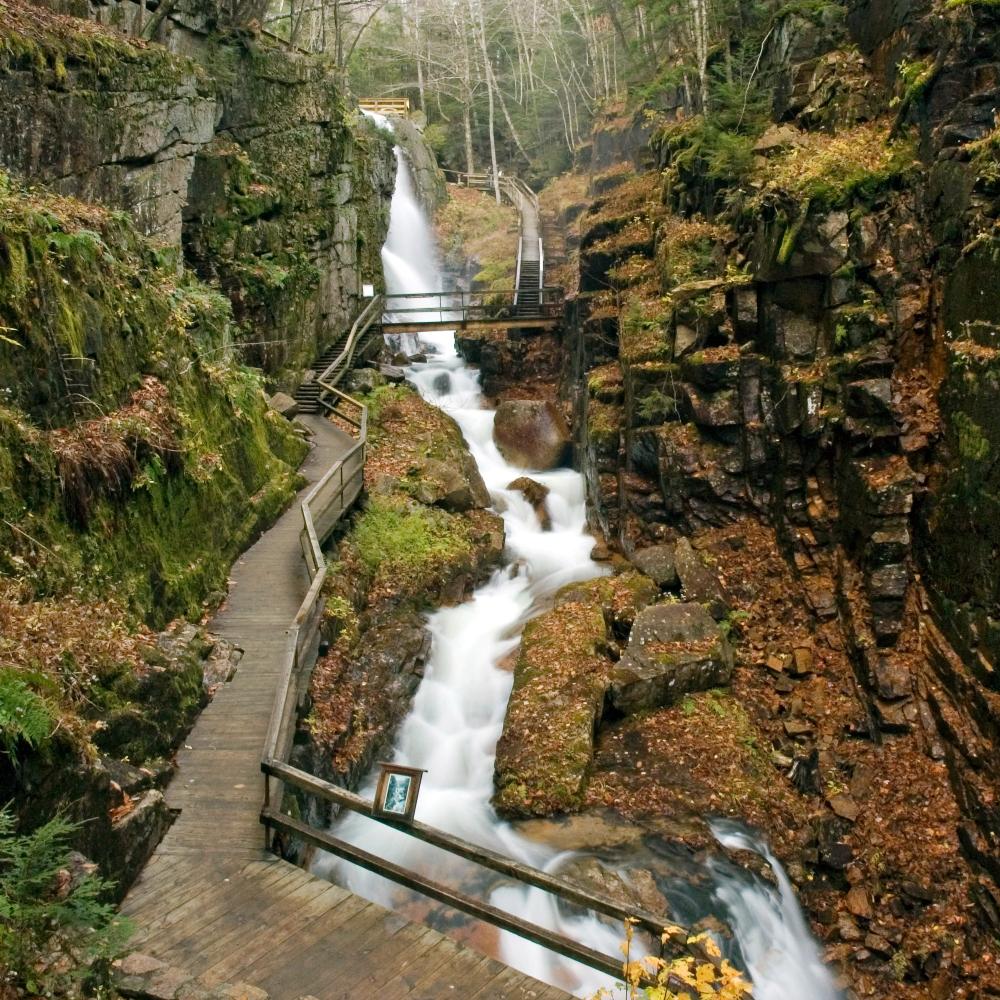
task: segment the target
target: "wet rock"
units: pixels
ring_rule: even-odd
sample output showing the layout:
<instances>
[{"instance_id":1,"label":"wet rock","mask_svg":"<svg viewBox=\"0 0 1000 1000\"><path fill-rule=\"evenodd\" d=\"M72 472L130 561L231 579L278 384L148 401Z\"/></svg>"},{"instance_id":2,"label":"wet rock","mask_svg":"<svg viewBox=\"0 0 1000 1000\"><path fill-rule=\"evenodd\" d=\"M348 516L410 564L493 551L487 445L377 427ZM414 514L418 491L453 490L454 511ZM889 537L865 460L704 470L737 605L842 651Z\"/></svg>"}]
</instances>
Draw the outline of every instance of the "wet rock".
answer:
<instances>
[{"instance_id":1,"label":"wet rock","mask_svg":"<svg viewBox=\"0 0 1000 1000\"><path fill-rule=\"evenodd\" d=\"M603 540L598 540L591 551L590 558L597 562L608 562L613 558L613 554L607 543Z\"/></svg>"},{"instance_id":2,"label":"wet rock","mask_svg":"<svg viewBox=\"0 0 1000 1000\"><path fill-rule=\"evenodd\" d=\"M630 867L627 872L619 872L609 869L597 859L585 857L570 863L559 875L596 895L627 907L641 910L666 919L670 912L670 907L666 897L660 892L651 871Z\"/></svg>"},{"instance_id":3,"label":"wet rock","mask_svg":"<svg viewBox=\"0 0 1000 1000\"><path fill-rule=\"evenodd\" d=\"M713 618L720 620L726 617L731 611L731 605L723 587L716 574L704 563L686 538L682 538L675 547L675 563L685 599L705 606Z\"/></svg>"},{"instance_id":4,"label":"wet rock","mask_svg":"<svg viewBox=\"0 0 1000 1000\"><path fill-rule=\"evenodd\" d=\"M670 590L676 588L680 581L677 571L674 545L663 544L649 547L635 552L630 560L639 571L653 580L661 589Z\"/></svg>"},{"instance_id":5,"label":"wet rock","mask_svg":"<svg viewBox=\"0 0 1000 1000\"><path fill-rule=\"evenodd\" d=\"M406 380L406 375L403 368L392 365L381 365L378 372L391 384L403 384Z\"/></svg>"},{"instance_id":6,"label":"wet rock","mask_svg":"<svg viewBox=\"0 0 1000 1000\"><path fill-rule=\"evenodd\" d=\"M552 401L510 400L501 403L496 412L494 427L494 439L501 453L507 461L518 467L546 470L558 467L568 460L571 442L568 426L560 410Z\"/></svg>"},{"instance_id":7,"label":"wet rock","mask_svg":"<svg viewBox=\"0 0 1000 1000\"><path fill-rule=\"evenodd\" d=\"M664 604L647 608L638 615L625 654L613 671L609 694L610 702L617 711L630 714L672 703L687 693L722 686L728 683L733 669L733 653L720 628L704 608L696 604Z\"/></svg>"},{"instance_id":8,"label":"wet rock","mask_svg":"<svg viewBox=\"0 0 1000 1000\"><path fill-rule=\"evenodd\" d=\"M451 378L450 374L446 372L442 372L435 377L432 383L433 390L440 395L444 395L450 392L451 388Z\"/></svg>"},{"instance_id":9,"label":"wet rock","mask_svg":"<svg viewBox=\"0 0 1000 1000\"><path fill-rule=\"evenodd\" d=\"M546 501L551 489L528 477L520 477L508 484L507 489L521 493L534 510L543 531L551 530L551 517L547 508Z\"/></svg>"},{"instance_id":10,"label":"wet rock","mask_svg":"<svg viewBox=\"0 0 1000 1000\"><path fill-rule=\"evenodd\" d=\"M298 402L290 396L280 392L275 394L268 399L268 403L269 407L280 415L290 420L294 418L299 412Z\"/></svg>"}]
</instances>

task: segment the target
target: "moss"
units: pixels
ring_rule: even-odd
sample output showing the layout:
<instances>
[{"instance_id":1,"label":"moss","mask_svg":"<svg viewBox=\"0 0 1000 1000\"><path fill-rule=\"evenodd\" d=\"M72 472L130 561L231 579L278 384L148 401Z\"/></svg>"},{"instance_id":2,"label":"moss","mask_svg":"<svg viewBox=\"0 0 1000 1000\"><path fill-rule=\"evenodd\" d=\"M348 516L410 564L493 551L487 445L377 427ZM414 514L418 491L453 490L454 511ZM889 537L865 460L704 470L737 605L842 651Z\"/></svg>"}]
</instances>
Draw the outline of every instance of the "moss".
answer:
<instances>
[{"instance_id":1,"label":"moss","mask_svg":"<svg viewBox=\"0 0 1000 1000\"><path fill-rule=\"evenodd\" d=\"M297 480L293 470L306 449L280 417L268 411L259 378L228 360L233 337L228 303L215 291L189 278L179 278L175 267L135 233L125 217L37 191L25 192L7 181L0 188L0 321L15 344L0 341L0 372L12 391L0 407L0 468L6 473L0 488L0 571L27 579L40 594L58 594L72 588L93 596L115 588L135 615L155 623L200 613L207 595L224 587L230 562L291 498ZM177 438L169 464L150 462L126 489L101 490L85 527L70 521L51 427L105 412L113 420L144 371L157 372L177 421ZM87 380L72 396L68 379Z\"/></svg>"},{"instance_id":2,"label":"moss","mask_svg":"<svg viewBox=\"0 0 1000 1000\"><path fill-rule=\"evenodd\" d=\"M497 752L495 806L504 816L548 815L577 809L581 805L593 751L593 734L603 705L609 662L599 652L606 640L605 618L599 601L585 598L564 602L555 610L531 621L525 629L515 672L514 686Z\"/></svg>"},{"instance_id":3,"label":"moss","mask_svg":"<svg viewBox=\"0 0 1000 1000\"><path fill-rule=\"evenodd\" d=\"M445 563L471 556L470 539L462 521L443 511L421 505L404 506L393 500L374 498L355 524L351 536L362 563L372 573L394 579L402 575L417 578L434 575Z\"/></svg>"},{"instance_id":4,"label":"moss","mask_svg":"<svg viewBox=\"0 0 1000 1000\"><path fill-rule=\"evenodd\" d=\"M620 434L623 423L623 410L619 407L597 401L592 401L587 408L587 439L598 452L613 455L617 455Z\"/></svg>"},{"instance_id":5,"label":"moss","mask_svg":"<svg viewBox=\"0 0 1000 1000\"><path fill-rule=\"evenodd\" d=\"M902 178L914 169L916 150L911 141L891 142L888 123L872 122L834 133L801 133L798 144L787 151L765 161L757 170L757 194L749 203L754 211L768 197L777 193L790 197L802 207L829 211L855 202L871 205L885 192L901 182Z\"/></svg>"}]
</instances>

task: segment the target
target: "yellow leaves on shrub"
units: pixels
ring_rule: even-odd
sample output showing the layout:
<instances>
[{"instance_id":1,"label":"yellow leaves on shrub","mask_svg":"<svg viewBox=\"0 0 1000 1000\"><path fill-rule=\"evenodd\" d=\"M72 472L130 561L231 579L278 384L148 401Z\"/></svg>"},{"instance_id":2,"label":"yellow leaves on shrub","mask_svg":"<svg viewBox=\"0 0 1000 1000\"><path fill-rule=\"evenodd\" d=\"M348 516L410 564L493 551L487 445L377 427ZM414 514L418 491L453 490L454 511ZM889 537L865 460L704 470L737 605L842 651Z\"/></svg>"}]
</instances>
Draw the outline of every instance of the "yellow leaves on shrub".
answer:
<instances>
[{"instance_id":1,"label":"yellow leaves on shrub","mask_svg":"<svg viewBox=\"0 0 1000 1000\"><path fill-rule=\"evenodd\" d=\"M741 973L722 957L718 945L708 932L691 935L680 927L671 925L664 928L660 941L675 948L681 945L691 950L689 954L669 959L647 956L635 961L628 960L632 949L634 920L626 920L626 938L621 947L626 959L623 969L627 1000L749 1000L751 987Z\"/></svg>"}]
</instances>

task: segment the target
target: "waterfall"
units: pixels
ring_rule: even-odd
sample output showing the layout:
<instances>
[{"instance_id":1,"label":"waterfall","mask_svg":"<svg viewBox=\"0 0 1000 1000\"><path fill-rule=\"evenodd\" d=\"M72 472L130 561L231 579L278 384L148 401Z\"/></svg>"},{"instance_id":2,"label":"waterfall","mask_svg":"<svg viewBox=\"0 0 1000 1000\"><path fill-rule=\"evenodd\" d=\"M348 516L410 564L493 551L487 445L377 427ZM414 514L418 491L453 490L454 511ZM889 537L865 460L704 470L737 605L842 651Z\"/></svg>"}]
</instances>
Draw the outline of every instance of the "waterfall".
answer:
<instances>
[{"instance_id":1,"label":"waterfall","mask_svg":"<svg viewBox=\"0 0 1000 1000\"><path fill-rule=\"evenodd\" d=\"M463 605L438 611L428 618L433 648L412 708L398 733L393 760L426 769L416 813L420 820L544 870L557 871L569 857L521 836L498 818L491 805L496 745L501 732L513 677L498 665L517 648L522 627L561 586L606 572L589 557L594 542L587 530L583 476L569 469L543 473L512 467L500 454L492 438L494 413L484 406L477 374L458 357L452 333L422 334L417 344L429 361L409 366L408 378L426 400L451 415L460 426L490 493L503 513L507 536L506 564ZM741 960L754 977L756 1000L833 1000L837 995L821 962L784 871L768 850L735 824L719 824L715 833L723 844L756 850L768 860L779 883L779 893L732 865L716 860L704 869L714 889L702 905L733 926ZM508 884L494 888L482 871L365 817L350 813L336 822L335 835L375 854L451 884L485 888L493 904L612 956L617 955L624 929L585 914L565 912L547 892ZM389 235L383 255L388 293L439 290L441 283L432 229L418 205L405 157L397 150L399 169ZM583 997L610 983L601 975L506 932L498 933L498 955L505 963ZM408 896L388 881L328 856L320 857L314 869L370 899L390 906ZM507 483L526 473L549 488L550 531L543 531L533 509L519 492L506 490ZM370 799L376 790L374 773L361 792ZM691 897L682 890L669 901L680 906Z\"/></svg>"}]
</instances>

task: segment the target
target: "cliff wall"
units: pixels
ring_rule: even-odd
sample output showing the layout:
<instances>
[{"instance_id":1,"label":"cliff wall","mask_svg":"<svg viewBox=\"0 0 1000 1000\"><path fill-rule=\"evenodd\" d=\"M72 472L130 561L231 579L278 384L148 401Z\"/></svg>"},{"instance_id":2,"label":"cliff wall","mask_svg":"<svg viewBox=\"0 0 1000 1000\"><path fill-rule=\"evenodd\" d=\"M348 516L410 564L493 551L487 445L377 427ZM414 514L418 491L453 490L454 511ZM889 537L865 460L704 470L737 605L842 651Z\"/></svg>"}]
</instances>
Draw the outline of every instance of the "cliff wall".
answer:
<instances>
[{"instance_id":1,"label":"cliff wall","mask_svg":"<svg viewBox=\"0 0 1000 1000\"><path fill-rule=\"evenodd\" d=\"M891 983L893 954L906 983L933 982L932 995L946 995L958 980L910 959L925 948L930 925L892 897L906 879L927 879L930 840L921 853L897 846L930 823L944 823L963 870L935 868L940 897L964 912L965 954L972 956L996 925L998 892L994 817L998 620L995 562L997 301L994 281L998 211L996 108L1000 95L996 58L1000 13L990 4L905 2L798 5L781 16L767 35L759 72L773 98L752 130L697 116L673 90L633 117L617 112L598 129L581 236L578 295L571 305L564 386L580 418L579 448L596 520L626 555L687 535L701 547L748 616L747 643L734 687L781 758L798 762L791 775L813 810L811 829L791 855L809 871L807 895L833 958L853 955L849 976L863 994L885 974L884 996L911 995ZM788 676L776 649L802 642L824 663L811 681ZM753 526L766 525L788 570L757 573L735 552L753 549L758 566L770 565ZM909 787L909 818L894 824L892 802L899 782ZM855 931L858 921L884 941L889 929L901 936L885 951ZM860 883L875 907L850 910L847 893ZM861 809L844 809L828 789L842 781ZM815 785L801 777L812 753L820 771ZM878 795L856 777L871 773L881 779ZM645 152L637 145L652 114L656 118ZM624 144L623 164L607 156Z\"/></svg>"}]
</instances>

